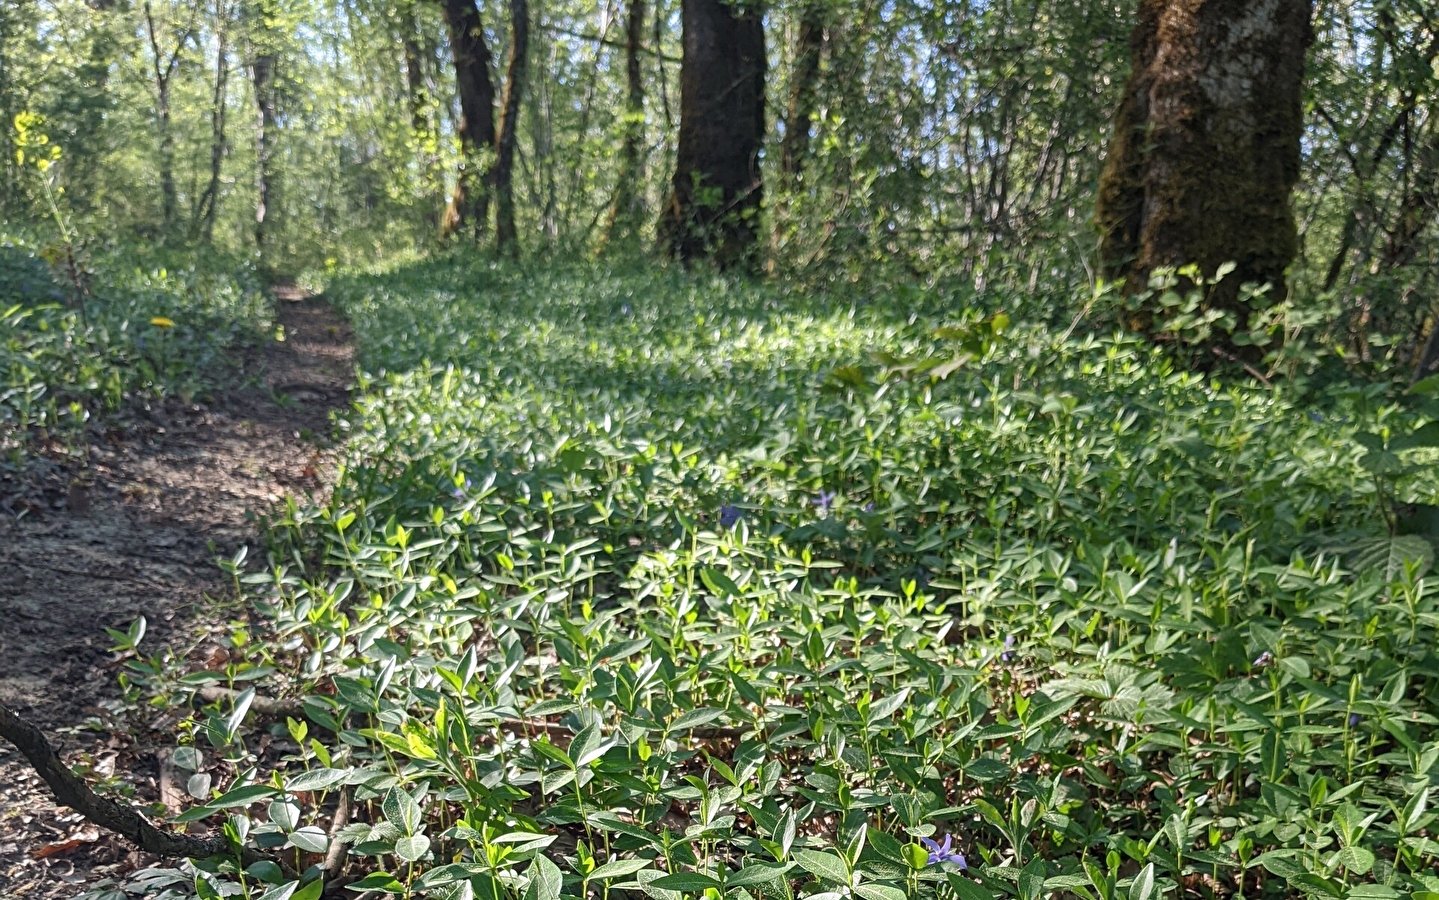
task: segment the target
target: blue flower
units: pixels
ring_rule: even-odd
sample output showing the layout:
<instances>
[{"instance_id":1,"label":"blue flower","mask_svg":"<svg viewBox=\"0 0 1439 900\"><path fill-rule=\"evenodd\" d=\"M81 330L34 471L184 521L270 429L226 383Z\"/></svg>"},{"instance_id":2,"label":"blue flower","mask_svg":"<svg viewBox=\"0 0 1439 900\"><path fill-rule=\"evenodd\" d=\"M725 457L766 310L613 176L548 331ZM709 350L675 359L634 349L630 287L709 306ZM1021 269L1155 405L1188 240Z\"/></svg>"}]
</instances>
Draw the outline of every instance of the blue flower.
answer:
<instances>
[{"instance_id":1,"label":"blue flower","mask_svg":"<svg viewBox=\"0 0 1439 900\"><path fill-rule=\"evenodd\" d=\"M721 527L727 529L733 527L743 516L742 512L730 504L725 504L720 508L719 515L719 523Z\"/></svg>"},{"instance_id":2,"label":"blue flower","mask_svg":"<svg viewBox=\"0 0 1439 900\"><path fill-rule=\"evenodd\" d=\"M1310 420L1316 423L1320 423L1323 421L1323 417L1318 411L1312 411L1308 413Z\"/></svg>"},{"instance_id":3,"label":"blue flower","mask_svg":"<svg viewBox=\"0 0 1439 900\"><path fill-rule=\"evenodd\" d=\"M921 844L930 851L926 865L934 865L945 862L951 863L962 869L967 869L967 864L963 855L952 849L953 843L952 835L945 835L942 844L928 838L921 838Z\"/></svg>"},{"instance_id":4,"label":"blue flower","mask_svg":"<svg viewBox=\"0 0 1439 900\"><path fill-rule=\"evenodd\" d=\"M822 488L818 496L813 500L814 504L822 511L828 511L836 498L836 493L832 492L826 492Z\"/></svg>"},{"instance_id":5,"label":"blue flower","mask_svg":"<svg viewBox=\"0 0 1439 900\"><path fill-rule=\"evenodd\" d=\"M1274 655L1269 651L1264 651L1260 656L1253 661L1253 666L1255 669L1268 667L1274 663Z\"/></svg>"},{"instance_id":6,"label":"blue flower","mask_svg":"<svg viewBox=\"0 0 1439 900\"><path fill-rule=\"evenodd\" d=\"M876 508L874 502L870 501L864 506L863 511L867 513L874 513Z\"/></svg>"},{"instance_id":7,"label":"blue flower","mask_svg":"<svg viewBox=\"0 0 1439 900\"><path fill-rule=\"evenodd\" d=\"M1362 720L1362 716L1359 713L1355 712L1349 715L1348 720L1348 725L1352 728L1358 726Z\"/></svg>"},{"instance_id":8,"label":"blue flower","mask_svg":"<svg viewBox=\"0 0 1439 900\"><path fill-rule=\"evenodd\" d=\"M1001 662L1008 662L1012 659L1013 655L1012 649L1016 640L1012 634L1005 637L1004 646L1004 650L1000 655Z\"/></svg>"}]
</instances>

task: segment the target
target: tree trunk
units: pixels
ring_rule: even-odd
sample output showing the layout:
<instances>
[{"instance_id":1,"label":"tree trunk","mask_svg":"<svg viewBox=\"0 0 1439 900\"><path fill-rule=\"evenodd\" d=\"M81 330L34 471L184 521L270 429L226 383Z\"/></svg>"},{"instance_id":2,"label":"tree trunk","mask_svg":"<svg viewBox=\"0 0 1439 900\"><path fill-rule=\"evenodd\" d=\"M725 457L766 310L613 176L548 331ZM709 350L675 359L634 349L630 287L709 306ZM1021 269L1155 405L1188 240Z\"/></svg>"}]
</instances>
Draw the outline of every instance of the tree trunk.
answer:
<instances>
[{"instance_id":1,"label":"tree trunk","mask_svg":"<svg viewBox=\"0 0 1439 900\"><path fill-rule=\"evenodd\" d=\"M401 42L403 47L404 75L408 97L412 136L426 189L441 182L434 145L435 133L430 116L429 97L425 82L424 53L417 37L418 29L412 4L404 4L400 13ZM438 226L444 202L441 191L440 201L427 208L426 221L432 226Z\"/></svg>"},{"instance_id":2,"label":"tree trunk","mask_svg":"<svg viewBox=\"0 0 1439 900\"><path fill-rule=\"evenodd\" d=\"M643 181L643 144L645 132L645 98L640 55L643 49L643 34L646 21L646 0L629 0L627 5L625 51L627 90L622 147L614 201L610 211L605 240L607 246L632 240L638 233L644 218L644 206L640 189Z\"/></svg>"},{"instance_id":3,"label":"tree trunk","mask_svg":"<svg viewBox=\"0 0 1439 900\"><path fill-rule=\"evenodd\" d=\"M166 58L160 47L160 40L151 3L147 0L143 5L143 15L152 55L152 70L155 83L156 112L158 133L159 172L162 201L162 221L167 233L173 224L177 205L177 193L174 174L174 146L170 102L170 89L180 56L191 34L189 26L179 34L173 52Z\"/></svg>"},{"instance_id":4,"label":"tree trunk","mask_svg":"<svg viewBox=\"0 0 1439 900\"><path fill-rule=\"evenodd\" d=\"M502 255L517 256L519 248L514 216L513 187L513 175L521 102L524 93L529 37L529 14L527 0L510 0L512 30L506 68L506 74L496 148L496 163L492 174L496 200L496 248Z\"/></svg>"},{"instance_id":5,"label":"tree trunk","mask_svg":"<svg viewBox=\"0 0 1439 900\"><path fill-rule=\"evenodd\" d=\"M254 234L257 248L264 250L269 223L267 216L271 201L272 185L270 163L274 147L276 120L276 105L274 93L274 76L276 56L268 54L262 54L255 57L250 67L257 112L255 141L256 145L256 187L257 191Z\"/></svg>"},{"instance_id":6,"label":"tree trunk","mask_svg":"<svg viewBox=\"0 0 1439 900\"><path fill-rule=\"evenodd\" d=\"M483 233L488 219L488 195L483 155L495 145L494 88L490 74L491 54L484 38L483 27L475 0L444 0L443 13L449 33L461 111L457 127L461 145L461 155L455 188L441 222L441 237L454 236L467 227L477 240Z\"/></svg>"},{"instance_id":7,"label":"tree trunk","mask_svg":"<svg viewBox=\"0 0 1439 900\"><path fill-rule=\"evenodd\" d=\"M417 27L413 13L409 7L405 7L401 14L402 43L404 62L404 75L407 89L412 131L417 135L426 136L430 129L425 92L422 53L416 37Z\"/></svg>"},{"instance_id":8,"label":"tree trunk","mask_svg":"<svg viewBox=\"0 0 1439 900\"><path fill-rule=\"evenodd\" d=\"M175 214L177 193L174 176L174 141L172 131L169 98L169 81L165 80L157 84L157 119L159 130L158 148L160 165L160 183L162 199L162 221L167 231L172 226Z\"/></svg>"},{"instance_id":9,"label":"tree trunk","mask_svg":"<svg viewBox=\"0 0 1439 900\"><path fill-rule=\"evenodd\" d=\"M811 0L803 7L796 43L785 122L785 132L781 147L781 173L788 188L800 179L809 144L824 37L824 5L822 0Z\"/></svg>"},{"instance_id":10,"label":"tree trunk","mask_svg":"<svg viewBox=\"0 0 1439 900\"><path fill-rule=\"evenodd\" d=\"M1290 196L1299 174L1303 120L1301 93L1307 48L1312 40L1312 0L1140 0L1139 19L1130 39L1133 65L1116 118L1097 206L1103 264L1109 277L1125 279L1129 291L1142 291L1154 269L1196 264L1208 278L1226 261L1238 266L1209 296L1211 305L1233 312L1241 329L1249 318L1238 297L1241 283L1271 284L1275 298L1285 295L1285 271L1297 252L1298 240Z\"/></svg>"},{"instance_id":11,"label":"tree trunk","mask_svg":"<svg viewBox=\"0 0 1439 900\"><path fill-rule=\"evenodd\" d=\"M211 115L212 133L210 152L210 168L208 184L195 208L195 216L199 223L201 237L207 243L212 242L214 225L218 203L218 195L226 146L226 112L228 77L228 34L229 12L224 3L220 3L217 10L217 55Z\"/></svg>"},{"instance_id":12,"label":"tree trunk","mask_svg":"<svg viewBox=\"0 0 1439 900\"><path fill-rule=\"evenodd\" d=\"M708 258L722 268L753 264L763 187L759 159L764 137L766 56L762 13L753 0L743 5L719 0L682 0L683 43L680 128L672 192L659 221L660 240L670 253L684 261Z\"/></svg>"}]
</instances>

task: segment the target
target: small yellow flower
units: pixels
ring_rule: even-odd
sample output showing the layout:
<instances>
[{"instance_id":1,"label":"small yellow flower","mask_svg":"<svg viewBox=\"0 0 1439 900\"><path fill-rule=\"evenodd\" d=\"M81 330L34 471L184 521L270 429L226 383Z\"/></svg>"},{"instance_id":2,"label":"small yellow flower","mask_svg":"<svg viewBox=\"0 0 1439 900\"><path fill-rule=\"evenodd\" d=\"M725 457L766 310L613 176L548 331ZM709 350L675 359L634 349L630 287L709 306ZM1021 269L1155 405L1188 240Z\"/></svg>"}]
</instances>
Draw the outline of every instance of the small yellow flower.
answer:
<instances>
[{"instance_id":1,"label":"small yellow flower","mask_svg":"<svg viewBox=\"0 0 1439 900\"><path fill-rule=\"evenodd\" d=\"M173 320L167 317L155 317L150 320L150 325L162 328L172 328L175 324Z\"/></svg>"}]
</instances>

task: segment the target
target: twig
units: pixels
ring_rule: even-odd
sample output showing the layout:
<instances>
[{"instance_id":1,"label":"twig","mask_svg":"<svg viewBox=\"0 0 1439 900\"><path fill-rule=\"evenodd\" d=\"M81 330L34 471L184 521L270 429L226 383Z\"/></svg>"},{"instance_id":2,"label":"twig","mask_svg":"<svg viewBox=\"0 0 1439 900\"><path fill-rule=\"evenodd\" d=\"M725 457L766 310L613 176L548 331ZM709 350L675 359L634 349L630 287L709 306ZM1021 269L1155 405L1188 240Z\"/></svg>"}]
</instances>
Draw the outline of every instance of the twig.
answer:
<instances>
[{"instance_id":1,"label":"twig","mask_svg":"<svg viewBox=\"0 0 1439 900\"><path fill-rule=\"evenodd\" d=\"M73 809L90 822L120 835L145 852L169 859L182 858L199 859L235 853L235 849L224 838L207 839L160 831L135 810L98 795L62 761L43 733L0 702L0 736L15 746L49 787L57 802ZM245 866L273 859L242 846L237 850Z\"/></svg>"},{"instance_id":2,"label":"twig","mask_svg":"<svg viewBox=\"0 0 1439 900\"><path fill-rule=\"evenodd\" d=\"M349 790L342 787L330 830L330 844L323 863L324 881L331 884L342 876L347 863L347 855L344 844L338 838L340 832L348 825L351 812L351 800Z\"/></svg>"},{"instance_id":3,"label":"twig","mask_svg":"<svg viewBox=\"0 0 1439 900\"><path fill-rule=\"evenodd\" d=\"M1241 360L1237 356L1218 347L1212 347L1213 354L1224 359L1240 364L1245 371L1256 379L1268 389L1272 389L1273 385L1269 378L1260 372L1250 364Z\"/></svg>"}]
</instances>

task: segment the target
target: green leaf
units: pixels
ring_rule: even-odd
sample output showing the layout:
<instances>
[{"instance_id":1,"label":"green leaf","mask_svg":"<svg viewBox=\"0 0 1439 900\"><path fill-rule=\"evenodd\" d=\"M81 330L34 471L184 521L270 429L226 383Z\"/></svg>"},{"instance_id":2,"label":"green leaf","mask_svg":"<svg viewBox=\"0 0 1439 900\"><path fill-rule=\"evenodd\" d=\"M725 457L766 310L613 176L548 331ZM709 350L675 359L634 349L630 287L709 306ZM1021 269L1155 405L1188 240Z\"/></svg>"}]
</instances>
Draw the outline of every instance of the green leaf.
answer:
<instances>
[{"instance_id":1,"label":"green leaf","mask_svg":"<svg viewBox=\"0 0 1439 900\"><path fill-rule=\"evenodd\" d=\"M1352 845L1341 849L1337 856L1337 862L1350 872L1357 875L1363 875L1369 873L1372 869L1376 860L1374 853L1363 847Z\"/></svg>"},{"instance_id":2,"label":"green leaf","mask_svg":"<svg viewBox=\"0 0 1439 900\"><path fill-rule=\"evenodd\" d=\"M794 852L794 857L801 867L817 877L848 887L850 883L849 865L836 854L819 852L801 849Z\"/></svg>"},{"instance_id":3,"label":"green leaf","mask_svg":"<svg viewBox=\"0 0 1439 900\"><path fill-rule=\"evenodd\" d=\"M592 723L584 728L573 740L568 750L568 754L575 768L583 768L596 761L608 750L612 743L605 740L604 735L598 724Z\"/></svg>"},{"instance_id":4,"label":"green leaf","mask_svg":"<svg viewBox=\"0 0 1439 900\"><path fill-rule=\"evenodd\" d=\"M724 716L724 710L716 708L697 708L684 713L671 722L668 729L670 733L680 733L712 722Z\"/></svg>"},{"instance_id":5,"label":"green leaf","mask_svg":"<svg viewBox=\"0 0 1439 900\"><path fill-rule=\"evenodd\" d=\"M404 894L405 886L392 875L384 872L376 872L346 886L347 890L362 892L371 890L398 894Z\"/></svg>"},{"instance_id":6,"label":"green leaf","mask_svg":"<svg viewBox=\"0 0 1439 900\"><path fill-rule=\"evenodd\" d=\"M298 886L298 882L291 882L268 889L256 899L258 900L289 900L295 893Z\"/></svg>"},{"instance_id":7,"label":"green leaf","mask_svg":"<svg viewBox=\"0 0 1439 900\"><path fill-rule=\"evenodd\" d=\"M1390 450L1401 451L1410 449L1439 447L1439 422L1430 422L1408 435L1392 440L1390 444Z\"/></svg>"},{"instance_id":8,"label":"green leaf","mask_svg":"<svg viewBox=\"0 0 1439 900\"><path fill-rule=\"evenodd\" d=\"M959 900L995 900L994 894L981 885L957 872L945 872L945 879L954 891Z\"/></svg>"},{"instance_id":9,"label":"green leaf","mask_svg":"<svg viewBox=\"0 0 1439 900\"><path fill-rule=\"evenodd\" d=\"M206 808L213 810L245 806L249 805L259 800L277 796L281 793L268 785L253 784L232 789L218 798L207 803Z\"/></svg>"},{"instance_id":10,"label":"green leaf","mask_svg":"<svg viewBox=\"0 0 1439 900\"><path fill-rule=\"evenodd\" d=\"M349 776L351 769L316 768L296 775L286 780L286 787L289 791L299 793L323 790L344 782Z\"/></svg>"},{"instance_id":11,"label":"green leaf","mask_svg":"<svg viewBox=\"0 0 1439 900\"><path fill-rule=\"evenodd\" d=\"M323 829L316 826L306 826L296 830L288 835L288 845L313 853L325 853L329 848L329 838Z\"/></svg>"},{"instance_id":12,"label":"green leaf","mask_svg":"<svg viewBox=\"0 0 1439 900\"><path fill-rule=\"evenodd\" d=\"M563 876L558 867L543 854L535 856L527 872L529 880L524 896L524 900L559 900L563 884Z\"/></svg>"},{"instance_id":13,"label":"green leaf","mask_svg":"<svg viewBox=\"0 0 1439 900\"><path fill-rule=\"evenodd\" d=\"M907 900L907 896L904 890L884 884L872 882L855 885L852 892L865 900Z\"/></svg>"},{"instance_id":14,"label":"green leaf","mask_svg":"<svg viewBox=\"0 0 1439 900\"><path fill-rule=\"evenodd\" d=\"M666 890L684 892L701 892L708 888L720 889L722 885L719 881L709 876L698 873L688 872L682 872L663 876L648 882L646 886Z\"/></svg>"},{"instance_id":15,"label":"green leaf","mask_svg":"<svg viewBox=\"0 0 1439 900\"><path fill-rule=\"evenodd\" d=\"M679 891L653 887L654 882L659 879L668 876L654 869L646 869L636 873L636 878L645 894L657 900L681 900L682 895ZM525 900L532 900L528 896Z\"/></svg>"},{"instance_id":16,"label":"green leaf","mask_svg":"<svg viewBox=\"0 0 1439 900\"><path fill-rule=\"evenodd\" d=\"M702 581L711 592L720 597L729 596L739 596L741 592L738 586L725 574L714 568L703 568L700 573Z\"/></svg>"},{"instance_id":17,"label":"green leaf","mask_svg":"<svg viewBox=\"0 0 1439 900\"><path fill-rule=\"evenodd\" d=\"M1155 872L1153 863L1149 863L1135 877L1130 885L1128 893L1128 900L1148 900L1154 891L1155 883Z\"/></svg>"},{"instance_id":18,"label":"green leaf","mask_svg":"<svg viewBox=\"0 0 1439 900\"><path fill-rule=\"evenodd\" d=\"M763 863L751 862L726 879L727 887L745 887L760 884L767 884L781 877L792 868L792 864L782 865L774 865Z\"/></svg>"},{"instance_id":19,"label":"green leaf","mask_svg":"<svg viewBox=\"0 0 1439 900\"><path fill-rule=\"evenodd\" d=\"M1416 535L1398 535L1400 536L1378 538L1359 547L1354 558L1354 567L1360 571L1380 571L1386 583L1391 583L1400 579L1409 565L1416 565L1420 577L1428 572L1434 561L1434 547L1428 540Z\"/></svg>"},{"instance_id":20,"label":"green leaf","mask_svg":"<svg viewBox=\"0 0 1439 900\"><path fill-rule=\"evenodd\" d=\"M588 875L589 880L600 880L628 876L641 870L652 866L651 861L642 859L619 859L610 861L598 867Z\"/></svg>"},{"instance_id":21,"label":"green leaf","mask_svg":"<svg viewBox=\"0 0 1439 900\"><path fill-rule=\"evenodd\" d=\"M1403 462L1395 453L1387 451L1370 451L1360 458L1359 463L1362 468L1376 476L1392 476L1401 474L1405 471Z\"/></svg>"},{"instance_id":22,"label":"green leaf","mask_svg":"<svg viewBox=\"0 0 1439 900\"><path fill-rule=\"evenodd\" d=\"M382 803L382 811L387 821L399 828L404 835L414 834L422 819L422 810L412 796L398 787L390 789Z\"/></svg>"},{"instance_id":23,"label":"green leaf","mask_svg":"<svg viewBox=\"0 0 1439 900\"><path fill-rule=\"evenodd\" d=\"M430 848L430 839L421 833L402 837L395 842L395 855L406 862L416 862L423 858Z\"/></svg>"},{"instance_id":24,"label":"green leaf","mask_svg":"<svg viewBox=\"0 0 1439 900\"><path fill-rule=\"evenodd\" d=\"M227 736L233 739L241 726L255 697L255 690L252 686L243 692L235 699L233 711L226 720L225 727Z\"/></svg>"},{"instance_id":25,"label":"green leaf","mask_svg":"<svg viewBox=\"0 0 1439 900\"><path fill-rule=\"evenodd\" d=\"M322 879L316 878L297 891L291 896L290 900L320 900L324 889L324 883Z\"/></svg>"},{"instance_id":26,"label":"green leaf","mask_svg":"<svg viewBox=\"0 0 1439 900\"><path fill-rule=\"evenodd\" d=\"M1044 892L1044 887L1047 876L1047 869L1043 860L1039 858L1034 858L1021 871L1018 878L1018 888L1020 900L1037 900ZM1131 900L1147 900L1147 898L1137 898L1131 897Z\"/></svg>"}]
</instances>

